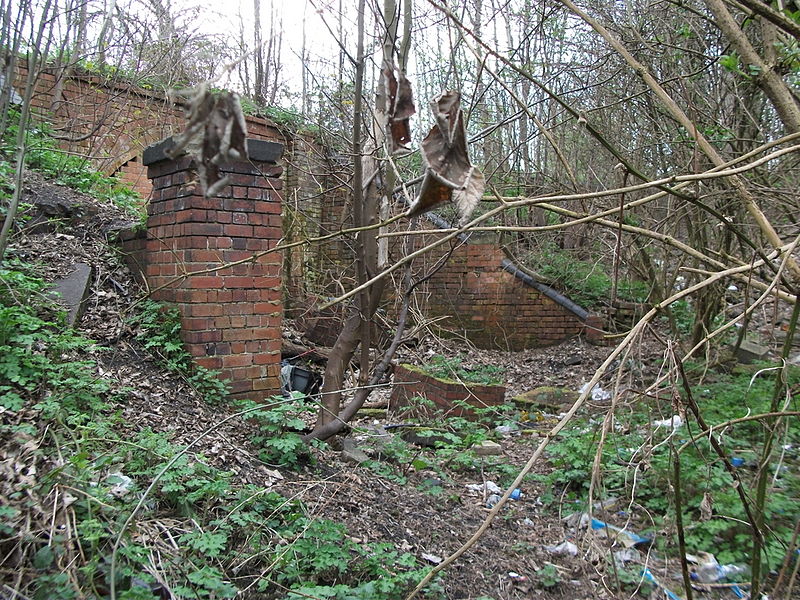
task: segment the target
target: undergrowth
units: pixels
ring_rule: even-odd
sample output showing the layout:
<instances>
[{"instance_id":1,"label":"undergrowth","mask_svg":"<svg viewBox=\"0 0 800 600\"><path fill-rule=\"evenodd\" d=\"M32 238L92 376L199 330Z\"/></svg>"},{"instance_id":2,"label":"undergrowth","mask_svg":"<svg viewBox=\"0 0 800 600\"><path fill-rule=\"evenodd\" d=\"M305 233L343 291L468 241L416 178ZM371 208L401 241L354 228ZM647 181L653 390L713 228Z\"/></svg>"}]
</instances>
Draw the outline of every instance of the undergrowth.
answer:
<instances>
[{"instance_id":1,"label":"undergrowth","mask_svg":"<svg viewBox=\"0 0 800 600\"><path fill-rule=\"evenodd\" d=\"M342 525L316 517L302 503L286 498L262 486L239 483L233 474L212 465L203 455L172 442L167 434L132 427L121 416L129 391L106 378L96 359L106 351L63 326L59 312L48 300L45 284L24 264L7 262L0 272L0 434L5 459L0 463L0 571L10 593L35 600L64 600L111 597L112 583L119 600L140 600L156 597L215 600L258 591L264 599L313 597L335 599L399 598L427 573L414 556L384 544L361 544L351 540ZM149 313L138 321L153 332L150 343L170 355L175 349L168 341L173 333ZM244 407L263 419L271 410L280 415L296 399L274 399L271 403ZM437 596L434 585L427 597Z\"/></svg>"},{"instance_id":2,"label":"undergrowth","mask_svg":"<svg viewBox=\"0 0 800 600\"><path fill-rule=\"evenodd\" d=\"M218 401L228 395L228 383L219 378L219 373L196 364L185 348L180 338L181 318L179 308L147 299L141 302L136 313L128 319L129 324L136 328L137 339L160 360L163 366L184 379L208 401Z\"/></svg>"},{"instance_id":3,"label":"undergrowth","mask_svg":"<svg viewBox=\"0 0 800 600\"><path fill-rule=\"evenodd\" d=\"M566 293L568 297L579 305L588 308L600 307L610 302L613 283L606 264L598 260L594 262L576 259L570 252L559 248L554 244L547 244L526 259L533 269ZM617 289L617 297L622 300L638 302L646 301L650 287L644 282L631 279L619 278Z\"/></svg>"},{"instance_id":4,"label":"undergrowth","mask_svg":"<svg viewBox=\"0 0 800 600\"><path fill-rule=\"evenodd\" d=\"M464 356L446 357L438 354L432 356L424 366L423 370L434 377L442 379L455 380L470 383L489 385L501 385L503 381L504 368L488 364L471 367L464 366Z\"/></svg>"},{"instance_id":5,"label":"undergrowth","mask_svg":"<svg viewBox=\"0 0 800 600\"><path fill-rule=\"evenodd\" d=\"M674 431L668 426L653 426L654 422L665 417L654 402L640 401L626 407L624 416L618 415L602 449L601 490L595 490L594 501L618 497L617 507L632 511L632 527L641 527L639 534L652 536L659 550L677 556L674 484L674 462L679 455L684 531L688 553L712 552L721 564L749 562L753 534L737 490L738 485L709 442L708 436L698 435L699 427L693 419ZM770 568L778 569L791 549L792 532L800 515L800 427L796 416L787 416L776 426L781 445L767 464L770 484L765 511L767 524L765 557ZM543 499L554 506L570 501L585 506L600 433L599 420L587 417L559 435L547 449L554 470L544 478L551 492ZM693 393L706 423L712 426L768 412L777 370L773 367L756 373L717 375L714 382L696 386ZM764 420L754 419L721 428L716 435L734 465L743 490L751 505L765 431ZM787 393L784 410L798 411L797 402ZM797 372L793 371L785 385L788 392L800 379Z\"/></svg>"}]
</instances>

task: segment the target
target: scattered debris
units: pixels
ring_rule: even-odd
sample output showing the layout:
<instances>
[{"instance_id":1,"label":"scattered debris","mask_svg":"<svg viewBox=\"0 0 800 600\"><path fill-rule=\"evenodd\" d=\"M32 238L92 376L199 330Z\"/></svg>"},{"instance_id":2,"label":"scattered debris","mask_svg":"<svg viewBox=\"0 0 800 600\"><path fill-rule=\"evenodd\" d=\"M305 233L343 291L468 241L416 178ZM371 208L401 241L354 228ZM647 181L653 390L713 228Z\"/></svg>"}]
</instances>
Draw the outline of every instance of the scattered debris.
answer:
<instances>
[{"instance_id":1,"label":"scattered debris","mask_svg":"<svg viewBox=\"0 0 800 600\"><path fill-rule=\"evenodd\" d=\"M489 480L481 484L467 484L466 487L470 490L484 495L488 493L493 494L502 494L503 490L494 482Z\"/></svg>"},{"instance_id":2,"label":"scattered debris","mask_svg":"<svg viewBox=\"0 0 800 600\"><path fill-rule=\"evenodd\" d=\"M479 456L494 456L503 454L502 446L496 442L489 440L485 440L474 446L475 454Z\"/></svg>"},{"instance_id":3,"label":"scattered debris","mask_svg":"<svg viewBox=\"0 0 800 600\"><path fill-rule=\"evenodd\" d=\"M611 393L605 390L603 390L600 384L596 384L591 390L591 397L594 402L603 402L607 401L611 399ZM579 393L582 394L588 391L589 383L587 382L580 387Z\"/></svg>"},{"instance_id":4,"label":"scattered debris","mask_svg":"<svg viewBox=\"0 0 800 600\"><path fill-rule=\"evenodd\" d=\"M574 556L578 556L578 547L572 542L566 540L557 545L547 545L543 546L543 549L553 554L559 555Z\"/></svg>"},{"instance_id":5,"label":"scattered debris","mask_svg":"<svg viewBox=\"0 0 800 600\"><path fill-rule=\"evenodd\" d=\"M435 565L437 565L443 562L443 558L437 555L427 553L423 553L420 555L422 559Z\"/></svg>"},{"instance_id":6,"label":"scattered debris","mask_svg":"<svg viewBox=\"0 0 800 600\"><path fill-rule=\"evenodd\" d=\"M495 427L495 432L504 437L510 437L514 435L519 435L520 431L518 425L514 424L508 424L506 425L502 425Z\"/></svg>"},{"instance_id":7,"label":"scattered debris","mask_svg":"<svg viewBox=\"0 0 800 600\"><path fill-rule=\"evenodd\" d=\"M686 554L686 560L693 565L691 572L691 580L701 583L714 583L725 580L729 581L737 575L745 574L748 572L748 568L742 565L730 564L720 565L715 557L712 553L704 552L698 552L696 555Z\"/></svg>"},{"instance_id":8,"label":"scattered debris","mask_svg":"<svg viewBox=\"0 0 800 600\"><path fill-rule=\"evenodd\" d=\"M109 474L106 478L107 483L113 484L109 492L110 495L117 498L121 498L127 495L131 490L133 486L133 479L118 471Z\"/></svg>"},{"instance_id":9,"label":"scattered debris","mask_svg":"<svg viewBox=\"0 0 800 600\"><path fill-rule=\"evenodd\" d=\"M675 415L667 419L660 420L656 420L652 423L656 428L661 427L670 428L674 430L682 427L684 423L682 417L679 415Z\"/></svg>"},{"instance_id":10,"label":"scattered debris","mask_svg":"<svg viewBox=\"0 0 800 600\"><path fill-rule=\"evenodd\" d=\"M605 533L607 537L618 541L628 548L638 546L648 546L653 540L641 536L635 533L606 523L597 519L591 518L591 528L596 531Z\"/></svg>"},{"instance_id":11,"label":"scattered debris","mask_svg":"<svg viewBox=\"0 0 800 600\"><path fill-rule=\"evenodd\" d=\"M667 596L671 600L683 600L682 598L663 585L652 573L649 569L645 568L642 572L642 577L646 580L652 583L657 587L661 589Z\"/></svg>"},{"instance_id":12,"label":"scattered debris","mask_svg":"<svg viewBox=\"0 0 800 600\"><path fill-rule=\"evenodd\" d=\"M500 501L502 496L498 494L491 494L487 499L485 504L486 508L492 508Z\"/></svg>"}]
</instances>

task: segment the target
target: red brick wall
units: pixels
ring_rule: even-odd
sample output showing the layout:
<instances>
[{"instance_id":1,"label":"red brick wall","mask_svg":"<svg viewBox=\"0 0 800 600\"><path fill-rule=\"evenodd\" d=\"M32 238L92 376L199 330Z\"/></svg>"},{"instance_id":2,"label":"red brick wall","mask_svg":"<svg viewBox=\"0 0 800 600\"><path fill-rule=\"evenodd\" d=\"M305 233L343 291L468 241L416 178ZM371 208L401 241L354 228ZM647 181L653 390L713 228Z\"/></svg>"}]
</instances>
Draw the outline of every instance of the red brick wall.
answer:
<instances>
[{"instance_id":1,"label":"red brick wall","mask_svg":"<svg viewBox=\"0 0 800 600\"><path fill-rule=\"evenodd\" d=\"M205 198L197 185L192 161L188 156L174 160L162 160L149 166L147 170L154 186L149 206L146 242L130 238L124 247L134 253L138 249L152 297L157 300L176 304L182 313L182 337L188 350L202 366L221 371L223 378L230 379L234 396L261 399L279 391L279 380L282 310L280 273L283 255L270 251L281 237L281 167L267 163L236 162L225 166L222 171L230 175L233 183L216 197ZM233 266L223 266L241 260L247 261Z\"/></svg>"},{"instance_id":2,"label":"red brick wall","mask_svg":"<svg viewBox=\"0 0 800 600\"><path fill-rule=\"evenodd\" d=\"M143 148L179 132L185 127L184 107L170 99L161 91L144 89L134 85L75 70L67 76L55 69L44 69L37 79L31 104L34 112L38 117L49 122L62 139L58 142L64 150L88 158L95 168L108 175L119 172L122 179L128 182L147 199L151 189L141 162ZM285 143L284 136L272 122L261 117L247 116L248 137ZM26 60L19 59L15 85L18 90L24 89L27 67ZM61 101L55 102L59 87L61 91Z\"/></svg>"},{"instance_id":3,"label":"red brick wall","mask_svg":"<svg viewBox=\"0 0 800 600\"><path fill-rule=\"evenodd\" d=\"M467 243L454 241L455 249L445 265L420 288L422 310L427 318L447 317L433 325L445 335L466 337L478 347L517 351L527 348L553 345L582 334L591 337L587 324L574 313L503 269L501 264L505 256L493 236L473 235ZM450 243L429 253L424 260L425 268L430 269L451 247ZM433 241L434 235L415 237L414 248ZM602 327L602 320L593 319L590 324ZM398 256L396 247L393 253Z\"/></svg>"},{"instance_id":4,"label":"red brick wall","mask_svg":"<svg viewBox=\"0 0 800 600\"><path fill-rule=\"evenodd\" d=\"M416 396L425 397L450 416L472 416L471 410L453 406L455 401L464 401L478 408L501 405L505 402L505 386L470 384L465 384L438 379L406 365L398 365L394 371L394 384L389 403L390 409L394 411L400 411L417 405L411 403L410 399Z\"/></svg>"}]
</instances>

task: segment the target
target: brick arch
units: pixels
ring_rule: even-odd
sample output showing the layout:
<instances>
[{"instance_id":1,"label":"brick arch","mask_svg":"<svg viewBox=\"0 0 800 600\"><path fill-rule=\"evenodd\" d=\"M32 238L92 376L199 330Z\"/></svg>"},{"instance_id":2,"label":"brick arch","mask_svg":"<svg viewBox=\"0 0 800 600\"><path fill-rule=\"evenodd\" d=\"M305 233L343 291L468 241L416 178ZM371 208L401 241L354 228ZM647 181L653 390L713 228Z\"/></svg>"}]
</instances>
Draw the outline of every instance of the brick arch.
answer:
<instances>
[{"instance_id":1,"label":"brick arch","mask_svg":"<svg viewBox=\"0 0 800 600\"><path fill-rule=\"evenodd\" d=\"M142 88L133 84L109 79L77 69L66 72L53 68L44 70L37 79L31 104L34 114L51 125L57 134L60 146L67 152L86 157L97 170L107 175L118 173L145 197L149 196L151 189L141 158L145 148L181 131L185 122L184 107L162 91ZM258 117L247 117L250 138L286 143L285 137L271 121ZM27 77L27 64L24 58L19 58L14 86L21 90Z\"/></svg>"}]
</instances>

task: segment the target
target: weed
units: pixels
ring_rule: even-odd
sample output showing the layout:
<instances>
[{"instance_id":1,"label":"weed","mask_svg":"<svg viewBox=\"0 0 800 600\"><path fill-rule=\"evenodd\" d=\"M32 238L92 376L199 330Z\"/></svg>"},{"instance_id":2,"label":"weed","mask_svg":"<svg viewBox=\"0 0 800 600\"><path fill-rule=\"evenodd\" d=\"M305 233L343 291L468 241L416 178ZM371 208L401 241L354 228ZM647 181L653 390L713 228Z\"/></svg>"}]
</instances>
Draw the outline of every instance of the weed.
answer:
<instances>
[{"instance_id":1,"label":"weed","mask_svg":"<svg viewBox=\"0 0 800 600\"><path fill-rule=\"evenodd\" d=\"M470 368L464 366L464 357L460 356L447 358L441 355L433 355L423 369L428 374L440 379L455 380L471 383L490 385L501 385L503 381L504 368L492 365L486 365Z\"/></svg>"},{"instance_id":2,"label":"weed","mask_svg":"<svg viewBox=\"0 0 800 600\"><path fill-rule=\"evenodd\" d=\"M245 588L261 586L274 599L273 581L289 589L321 589L320 598L402 598L427 571L412 557L384 544L356 545L341 525L308 516L304 507L262 487L235 484L230 474L211 466L204 457L172 443L166 435L148 430L134 431L120 416L124 391L115 391L97 375L97 365L87 357L98 350L71 330L62 329L43 292L43 283L21 268L11 269L8 263L0 273L0 402L5 410L0 435L7 450L25 454L26 467L13 475L20 480L3 483L4 504L0 508L0 535L20 550L6 555L3 567L24 574L17 588L20 595L38 600L109 597L111 560L116 539L123 533L116 554L116 596L123 600L141 600L163 594L167 586L176 597L196 599L234 598ZM275 428L295 407L296 398L269 415L259 414L260 422ZM124 532L121 525L137 506L138 518ZM156 347L168 344L169 334L156 341ZM69 528L51 525L69 521ZM167 355L178 350L170 345Z\"/></svg>"},{"instance_id":3,"label":"weed","mask_svg":"<svg viewBox=\"0 0 800 600\"><path fill-rule=\"evenodd\" d=\"M547 563L543 566L535 571L535 577L538 584L545 588L553 588L561 582L560 572L553 564Z\"/></svg>"},{"instance_id":4,"label":"weed","mask_svg":"<svg viewBox=\"0 0 800 600\"><path fill-rule=\"evenodd\" d=\"M560 249L554 244L548 244L528 259L535 270L564 290L570 298L578 304L587 308L598 307L608 303L612 288L612 281L604 264L599 261L593 262L578 260L567 251ZM650 290L643 281L620 279L617 288L617 296L623 300L640 302L646 300Z\"/></svg>"},{"instance_id":5,"label":"weed","mask_svg":"<svg viewBox=\"0 0 800 600\"><path fill-rule=\"evenodd\" d=\"M58 149L47 123L42 122L30 127L27 132L27 151L25 157L25 163L28 168L35 170L63 185L88 194L100 200L113 204L141 222L145 219L144 203L140 195L115 177L108 177L94 170L86 160L79 157L67 154ZM5 155L10 155L15 149L20 116L18 109L9 109L9 124L0 143L0 152ZM5 182L10 165L6 164L0 171Z\"/></svg>"},{"instance_id":6,"label":"weed","mask_svg":"<svg viewBox=\"0 0 800 600\"><path fill-rule=\"evenodd\" d=\"M219 379L218 373L194 363L190 354L186 351L180 338L181 324L181 316L177 307L165 305L151 300L146 300L140 304L139 311L128 320L131 325L138 327L137 339L143 342L144 346L158 357L166 368L180 375L199 393L210 401L219 400L227 396L228 392L227 382Z\"/></svg>"},{"instance_id":7,"label":"weed","mask_svg":"<svg viewBox=\"0 0 800 600\"><path fill-rule=\"evenodd\" d=\"M309 447L302 439L300 433L307 427L303 416L311 416L311 407L304 396L293 392L289 398L281 400L273 398L269 406L260 409L257 403L247 400L240 401L238 405L241 410L249 410L247 419L257 424L257 434L252 438L252 442L263 449L259 457L266 462L296 469L304 461L310 459Z\"/></svg>"},{"instance_id":8,"label":"weed","mask_svg":"<svg viewBox=\"0 0 800 600\"><path fill-rule=\"evenodd\" d=\"M602 482L604 495L630 498L652 517L657 530L674 531L674 498L664 491L672 489L674 452L679 448L684 523L691 523L684 532L689 552L713 551L721 564L747 562L752 533L736 488L737 484L725 465L712 448L706 437L669 444L665 428L652 429L649 423L662 417L657 409L641 403L629 418L626 427L610 431L602 451ZM800 439L798 421L787 418L782 427L784 454L768 466L773 484L768 497L767 518L770 525L765 553L771 565L778 564L784 558L797 515L796 500L800 485L796 467L800 457L791 453ZM752 381L749 375L719 376L717 381L694 390L693 394L700 405L705 422L712 425L768 410L775 376L763 373ZM556 490L561 489L565 500L585 500L597 443L596 427L584 420L568 431L563 431L548 450L549 459L555 468L547 480ZM725 448L745 463L736 472L746 490L752 485L756 471L746 467L756 463L765 428L759 420L751 420L728 427L718 437ZM659 544L665 549L673 549L676 539L659 537ZM713 506L712 514L704 514L702 507ZM680 438L688 438L690 433L682 433Z\"/></svg>"}]
</instances>

